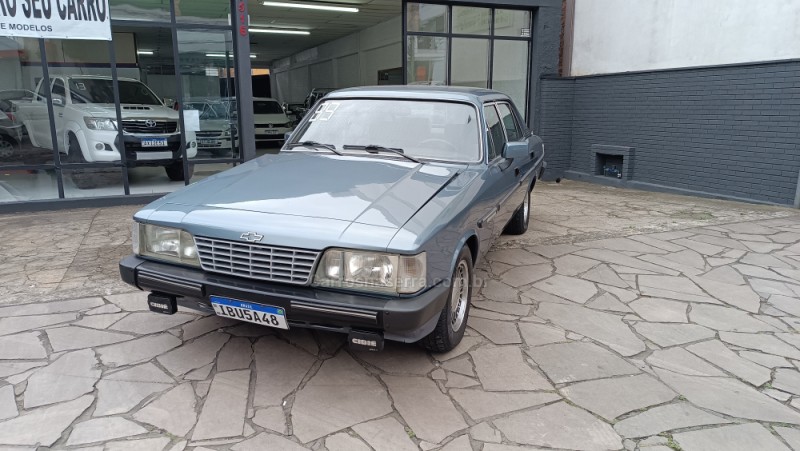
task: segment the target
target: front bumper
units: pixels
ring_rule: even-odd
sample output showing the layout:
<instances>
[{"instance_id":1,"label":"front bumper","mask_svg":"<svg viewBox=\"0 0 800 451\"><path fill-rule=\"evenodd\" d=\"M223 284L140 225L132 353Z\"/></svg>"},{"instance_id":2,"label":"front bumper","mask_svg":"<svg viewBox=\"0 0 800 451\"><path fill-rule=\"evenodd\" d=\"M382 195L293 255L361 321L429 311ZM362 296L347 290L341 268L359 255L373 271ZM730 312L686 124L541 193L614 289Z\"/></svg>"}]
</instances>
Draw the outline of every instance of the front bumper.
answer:
<instances>
[{"instance_id":1,"label":"front bumper","mask_svg":"<svg viewBox=\"0 0 800 451\"><path fill-rule=\"evenodd\" d=\"M404 342L416 342L430 333L434 328L450 292L446 286L439 284L416 296L408 298L371 296L325 290L312 287L286 285L252 280L205 272L199 269L183 267L147 260L131 255L120 261L119 266L122 280L140 289L179 296L178 301L179 305L206 310L213 312L208 296L214 295L285 308L289 326L319 329L346 333L352 330L381 332L385 339Z\"/></svg>"}]
</instances>

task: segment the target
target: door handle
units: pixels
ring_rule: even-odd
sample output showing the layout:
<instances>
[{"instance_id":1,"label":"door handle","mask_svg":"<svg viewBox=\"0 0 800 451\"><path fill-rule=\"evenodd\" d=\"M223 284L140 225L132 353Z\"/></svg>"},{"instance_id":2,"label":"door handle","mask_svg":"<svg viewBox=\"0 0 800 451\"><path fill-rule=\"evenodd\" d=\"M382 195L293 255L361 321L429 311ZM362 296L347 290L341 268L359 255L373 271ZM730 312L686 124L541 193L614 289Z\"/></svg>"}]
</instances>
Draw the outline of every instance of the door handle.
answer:
<instances>
[{"instance_id":1,"label":"door handle","mask_svg":"<svg viewBox=\"0 0 800 451\"><path fill-rule=\"evenodd\" d=\"M63 113L59 112L61 113L58 113L59 118L60 117L63 117Z\"/></svg>"},{"instance_id":2,"label":"door handle","mask_svg":"<svg viewBox=\"0 0 800 451\"><path fill-rule=\"evenodd\" d=\"M519 168L515 168L514 172L517 177L520 175L520 170Z\"/></svg>"}]
</instances>

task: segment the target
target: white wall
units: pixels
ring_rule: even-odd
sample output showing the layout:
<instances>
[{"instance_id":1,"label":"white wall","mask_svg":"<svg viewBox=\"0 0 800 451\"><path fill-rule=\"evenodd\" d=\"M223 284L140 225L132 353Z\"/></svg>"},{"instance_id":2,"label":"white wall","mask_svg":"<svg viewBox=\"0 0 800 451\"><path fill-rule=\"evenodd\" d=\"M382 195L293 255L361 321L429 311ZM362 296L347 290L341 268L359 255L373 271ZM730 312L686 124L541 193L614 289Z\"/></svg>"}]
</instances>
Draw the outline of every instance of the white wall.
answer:
<instances>
[{"instance_id":1,"label":"white wall","mask_svg":"<svg viewBox=\"0 0 800 451\"><path fill-rule=\"evenodd\" d=\"M340 88L363 85L374 85L378 83L378 71L402 66L402 28L401 17L399 16L356 33L304 51L273 63L270 69L273 96L282 102L301 103L312 88Z\"/></svg>"},{"instance_id":2,"label":"white wall","mask_svg":"<svg viewBox=\"0 0 800 451\"><path fill-rule=\"evenodd\" d=\"M570 75L581 75L775 60L800 58L800 0L575 0L574 35Z\"/></svg>"}]
</instances>

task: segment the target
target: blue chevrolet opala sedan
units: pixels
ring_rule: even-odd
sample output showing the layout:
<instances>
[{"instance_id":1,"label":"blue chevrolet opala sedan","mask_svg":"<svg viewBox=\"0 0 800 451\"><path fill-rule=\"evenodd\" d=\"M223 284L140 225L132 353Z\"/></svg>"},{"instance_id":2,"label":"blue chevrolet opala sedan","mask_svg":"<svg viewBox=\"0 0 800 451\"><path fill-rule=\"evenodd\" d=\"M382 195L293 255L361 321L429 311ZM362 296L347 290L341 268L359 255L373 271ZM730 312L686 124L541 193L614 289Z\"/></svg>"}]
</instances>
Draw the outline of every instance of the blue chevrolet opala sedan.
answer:
<instances>
[{"instance_id":1,"label":"blue chevrolet opala sedan","mask_svg":"<svg viewBox=\"0 0 800 451\"><path fill-rule=\"evenodd\" d=\"M485 89L416 86L345 89L328 94L309 111L277 155L265 155L170 194L146 206L134 215L133 254L119 262L122 280L147 292L151 311L173 314L179 305L205 309L217 315L281 329L310 328L347 333L349 346L358 349L381 350L385 341L418 342L433 352L449 351L461 341L466 327L474 288L474 268L500 233L521 234L529 228L531 191L545 169L542 140L530 132L508 95Z\"/></svg>"}]
</instances>

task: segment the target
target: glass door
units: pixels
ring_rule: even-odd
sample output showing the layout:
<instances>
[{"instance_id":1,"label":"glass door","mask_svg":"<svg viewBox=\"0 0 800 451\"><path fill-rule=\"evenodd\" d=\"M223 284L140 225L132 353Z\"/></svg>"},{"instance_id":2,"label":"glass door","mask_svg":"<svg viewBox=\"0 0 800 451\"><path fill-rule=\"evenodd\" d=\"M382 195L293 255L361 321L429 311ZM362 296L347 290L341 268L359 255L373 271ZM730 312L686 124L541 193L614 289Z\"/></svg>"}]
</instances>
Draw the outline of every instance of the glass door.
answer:
<instances>
[{"instance_id":1,"label":"glass door","mask_svg":"<svg viewBox=\"0 0 800 451\"><path fill-rule=\"evenodd\" d=\"M185 136L188 161L186 168L194 181L231 167L233 162L239 160L239 132L236 98L233 89L234 65L232 37L230 31L201 29L182 29L177 31L180 79L179 85L180 99L176 99L175 108L179 111Z\"/></svg>"}]
</instances>

